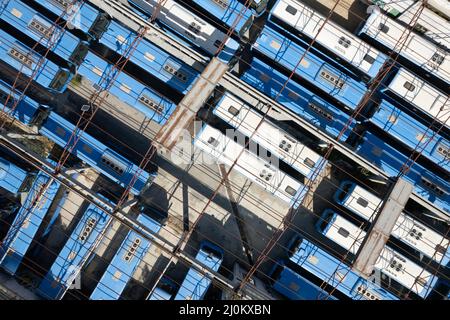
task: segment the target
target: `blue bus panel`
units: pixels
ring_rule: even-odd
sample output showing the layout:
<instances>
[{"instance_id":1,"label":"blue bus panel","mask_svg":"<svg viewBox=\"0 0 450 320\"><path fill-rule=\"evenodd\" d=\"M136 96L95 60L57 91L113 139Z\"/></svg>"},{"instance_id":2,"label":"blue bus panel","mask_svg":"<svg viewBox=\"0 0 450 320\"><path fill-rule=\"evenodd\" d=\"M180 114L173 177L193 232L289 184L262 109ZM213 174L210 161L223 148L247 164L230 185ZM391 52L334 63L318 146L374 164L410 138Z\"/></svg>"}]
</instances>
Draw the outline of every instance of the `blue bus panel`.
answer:
<instances>
[{"instance_id":1,"label":"blue bus panel","mask_svg":"<svg viewBox=\"0 0 450 320\"><path fill-rule=\"evenodd\" d=\"M338 300L338 299L327 293L322 289L297 273L285 265L283 261L280 261L276 264L271 276L273 280L272 288L279 293L291 300Z\"/></svg>"},{"instance_id":2,"label":"blue bus panel","mask_svg":"<svg viewBox=\"0 0 450 320\"><path fill-rule=\"evenodd\" d=\"M53 181L39 198L39 193L50 179L45 173L39 172L27 196L23 205L18 212L7 234L0 247L0 266L11 275L15 274L21 262L32 242L49 208L55 197L60 183Z\"/></svg>"},{"instance_id":3,"label":"blue bus panel","mask_svg":"<svg viewBox=\"0 0 450 320\"><path fill-rule=\"evenodd\" d=\"M336 138L349 120L349 116L310 91L291 80L290 80L277 99L279 103L328 134L332 137ZM254 58L249 69L240 78L253 87L264 93L274 100L278 95L288 78L263 62ZM345 141L354 127L356 122L352 120L349 125L348 128L342 136L340 141Z\"/></svg>"},{"instance_id":4,"label":"blue bus panel","mask_svg":"<svg viewBox=\"0 0 450 320\"><path fill-rule=\"evenodd\" d=\"M167 120L175 109L177 105L162 97L153 90L147 87L121 71L116 78L113 84L108 92L115 96L123 102L126 103L135 109L141 112L148 118L162 125L166 123ZM112 65L96 55L90 52L83 63L79 68L78 73L89 80L94 86L104 88L111 79L112 74L118 70L111 72Z\"/></svg>"},{"instance_id":5,"label":"blue bus panel","mask_svg":"<svg viewBox=\"0 0 450 320\"><path fill-rule=\"evenodd\" d=\"M176 285L174 282L164 276L160 279L160 280L153 292L151 293L147 299L148 300L171 300L173 296L173 292L175 291Z\"/></svg>"},{"instance_id":6,"label":"blue bus panel","mask_svg":"<svg viewBox=\"0 0 450 320\"><path fill-rule=\"evenodd\" d=\"M362 99L367 89L363 83L355 80L332 66L311 52L307 53L297 68L295 68L299 60L306 51L303 47L286 37L272 29L266 26L262 31L253 48L267 57L275 61L285 68L292 72L295 69L296 74L346 106L348 110L354 110Z\"/></svg>"},{"instance_id":7,"label":"blue bus panel","mask_svg":"<svg viewBox=\"0 0 450 320\"><path fill-rule=\"evenodd\" d=\"M437 280L436 287L441 287L441 289L439 293L439 295L442 299L443 300L450 300L450 282L448 278L446 278L442 277ZM449 267L448 265L447 268Z\"/></svg>"},{"instance_id":8,"label":"blue bus panel","mask_svg":"<svg viewBox=\"0 0 450 320\"><path fill-rule=\"evenodd\" d=\"M70 192L66 189L61 197L59 197L59 201L55 204L55 208L51 216L48 220L49 221L45 229L42 234L42 238L46 237L52 230L55 223L60 216L62 211L64 213L67 209L66 210L66 205L71 205L73 202L69 198ZM72 179L77 180L78 176L82 174L83 173L78 173L71 175Z\"/></svg>"},{"instance_id":9,"label":"blue bus panel","mask_svg":"<svg viewBox=\"0 0 450 320\"><path fill-rule=\"evenodd\" d=\"M202 7L210 14L219 20L223 22L229 27L233 27L236 32L240 31L245 23L250 17L252 15L252 11L249 6L249 8L247 8L237 0L230 0L226 1L218 0L192 0L197 4Z\"/></svg>"},{"instance_id":10,"label":"blue bus panel","mask_svg":"<svg viewBox=\"0 0 450 320\"><path fill-rule=\"evenodd\" d=\"M135 232L134 231L130 231L122 243L90 297L91 300L118 300L126 286L139 264L142 260L150 247L150 242ZM151 218L142 214L138 216L137 221L142 225L156 233L160 231L161 225Z\"/></svg>"},{"instance_id":11,"label":"blue bus panel","mask_svg":"<svg viewBox=\"0 0 450 320\"><path fill-rule=\"evenodd\" d=\"M388 101L382 100L378 109L371 119L371 122L400 141L404 143L413 150L417 148L417 151L422 151L422 154L445 170L450 171L450 142L439 134L433 134L432 130L395 106Z\"/></svg>"},{"instance_id":12,"label":"blue bus panel","mask_svg":"<svg viewBox=\"0 0 450 320\"><path fill-rule=\"evenodd\" d=\"M321 280L326 282L337 290L353 300L377 299L382 300L399 300L394 296L374 283L366 280L362 278L354 272L347 265L312 243L305 239L301 239L300 236L295 236L291 241L289 248L291 262L314 275ZM371 296L367 296L366 293L372 292ZM362 285L366 290L361 290Z\"/></svg>"},{"instance_id":13,"label":"blue bus panel","mask_svg":"<svg viewBox=\"0 0 450 320\"><path fill-rule=\"evenodd\" d=\"M109 21L109 17L107 13L98 10L92 6L86 1L77 1L67 13L67 7L75 1L68 0L34 0L34 1L65 21L68 21L73 28L80 30L87 35L89 39L93 41L99 39L108 27Z\"/></svg>"},{"instance_id":14,"label":"blue bus panel","mask_svg":"<svg viewBox=\"0 0 450 320\"><path fill-rule=\"evenodd\" d=\"M412 165L410 169L403 177L414 185L414 189L417 194L447 212L450 212L450 180L441 177L424 168L416 162ZM395 177L399 174L402 167L408 160L408 156L401 153L394 148L371 133L366 133L362 141L356 148L356 152L368 161L376 166L386 173L389 177Z\"/></svg>"},{"instance_id":15,"label":"blue bus panel","mask_svg":"<svg viewBox=\"0 0 450 320\"><path fill-rule=\"evenodd\" d=\"M38 68L38 71L33 80L35 81L44 87L54 91L60 92L64 91L72 77L72 75L68 70L58 67L57 65L45 58L43 62L40 66L36 64L44 58L18 41L13 37L4 31L0 29L0 55L2 61L18 71L21 71L23 75L29 77L33 75L35 69Z\"/></svg>"},{"instance_id":16,"label":"blue bus panel","mask_svg":"<svg viewBox=\"0 0 450 320\"><path fill-rule=\"evenodd\" d=\"M37 114L39 107L38 103L32 99L26 96L23 97L16 106L11 115L11 110L15 103L20 98L22 94L16 90L13 92L11 92L12 86L5 82L0 79L0 104L5 107L4 111L19 121L26 125L31 125L32 122ZM11 97L8 99L8 97L11 93ZM8 101L7 105L5 105L7 99Z\"/></svg>"},{"instance_id":17,"label":"blue bus panel","mask_svg":"<svg viewBox=\"0 0 450 320\"><path fill-rule=\"evenodd\" d=\"M148 300L157 300L166 301L171 300L172 296L169 292L161 288L157 287L151 295Z\"/></svg>"},{"instance_id":18,"label":"blue bus panel","mask_svg":"<svg viewBox=\"0 0 450 320\"><path fill-rule=\"evenodd\" d=\"M61 299L69 288L80 271L93 252L97 243L102 237L111 219L110 215L106 213L102 210L91 204L84 213L80 220L59 254L50 269L41 282L38 291L41 296L47 299Z\"/></svg>"},{"instance_id":19,"label":"blue bus panel","mask_svg":"<svg viewBox=\"0 0 450 320\"><path fill-rule=\"evenodd\" d=\"M72 152L75 156L100 172L113 181L126 188L133 179L134 174L139 171L139 167L127 159L104 145L99 141L88 134L78 129L78 134L82 133L81 137L73 149ZM71 137L76 126L72 124L60 116L53 112L51 112L47 119L39 130L40 134L46 137L61 147L65 148ZM138 178L130 190L133 194L138 195L146 186L151 175L142 169ZM72 137L71 143L72 145L74 140Z\"/></svg>"},{"instance_id":20,"label":"blue bus panel","mask_svg":"<svg viewBox=\"0 0 450 320\"><path fill-rule=\"evenodd\" d=\"M133 52L131 56L130 61L142 68L151 75L156 77L178 91L184 94L191 88L193 83L199 74L190 67L185 64L156 46L146 39L142 39ZM107 30L101 38L100 43L121 55L125 53L137 37L137 33L115 21L112 21Z\"/></svg>"},{"instance_id":21,"label":"blue bus panel","mask_svg":"<svg viewBox=\"0 0 450 320\"><path fill-rule=\"evenodd\" d=\"M209 277L200 273L193 268L190 268L177 293L174 299L177 300L202 300L208 289L211 283L211 281ZM195 258L200 263L214 271L218 270L223 260L223 251L222 249L207 241L203 241L200 245L200 249Z\"/></svg>"},{"instance_id":22,"label":"blue bus panel","mask_svg":"<svg viewBox=\"0 0 450 320\"><path fill-rule=\"evenodd\" d=\"M53 22L45 18L34 10L21 2L17 0L10 0L8 4L1 14L0 19L4 21L21 32L22 32L47 48L51 46L53 52L64 60L76 66L80 65L88 51L88 44L82 41L67 31L60 27L56 27Z\"/></svg>"},{"instance_id":23,"label":"blue bus panel","mask_svg":"<svg viewBox=\"0 0 450 320\"><path fill-rule=\"evenodd\" d=\"M16 166L16 165L1 157L0 158L0 188L2 188L13 194L17 194L21 188L24 182L27 177L26 171Z\"/></svg>"}]
</instances>

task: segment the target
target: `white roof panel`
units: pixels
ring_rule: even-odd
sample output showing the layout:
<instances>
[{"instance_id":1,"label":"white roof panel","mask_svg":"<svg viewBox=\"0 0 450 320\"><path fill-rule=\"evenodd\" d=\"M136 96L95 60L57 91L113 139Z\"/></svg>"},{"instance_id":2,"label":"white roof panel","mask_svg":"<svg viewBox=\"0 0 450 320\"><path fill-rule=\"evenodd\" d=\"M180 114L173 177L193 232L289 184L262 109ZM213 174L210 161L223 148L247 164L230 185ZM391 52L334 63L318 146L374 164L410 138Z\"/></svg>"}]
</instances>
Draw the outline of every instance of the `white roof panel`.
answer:
<instances>
[{"instance_id":1,"label":"white roof panel","mask_svg":"<svg viewBox=\"0 0 450 320\"><path fill-rule=\"evenodd\" d=\"M433 230L416 220L402 213L396 223L392 232L392 235L428 256L439 262L440 262L445 254L446 256L449 245L449 240Z\"/></svg>"},{"instance_id":2,"label":"white roof panel","mask_svg":"<svg viewBox=\"0 0 450 320\"><path fill-rule=\"evenodd\" d=\"M376 196L360 186L356 185L352 192L348 196L343 205L355 213L359 215L368 221L372 216L372 220L377 215L373 213L380 207L382 200Z\"/></svg>"},{"instance_id":3,"label":"white roof panel","mask_svg":"<svg viewBox=\"0 0 450 320\"><path fill-rule=\"evenodd\" d=\"M366 235L366 232L362 230L356 225L341 216L336 213L334 221L330 224L328 229L323 235L332 240L347 250L354 254L358 252L360 246Z\"/></svg>"},{"instance_id":4,"label":"white roof panel","mask_svg":"<svg viewBox=\"0 0 450 320\"><path fill-rule=\"evenodd\" d=\"M387 275L408 289L410 289L417 294L421 294L425 290L426 290L432 277L431 273L425 270L402 255L385 246L374 267Z\"/></svg>"}]
</instances>

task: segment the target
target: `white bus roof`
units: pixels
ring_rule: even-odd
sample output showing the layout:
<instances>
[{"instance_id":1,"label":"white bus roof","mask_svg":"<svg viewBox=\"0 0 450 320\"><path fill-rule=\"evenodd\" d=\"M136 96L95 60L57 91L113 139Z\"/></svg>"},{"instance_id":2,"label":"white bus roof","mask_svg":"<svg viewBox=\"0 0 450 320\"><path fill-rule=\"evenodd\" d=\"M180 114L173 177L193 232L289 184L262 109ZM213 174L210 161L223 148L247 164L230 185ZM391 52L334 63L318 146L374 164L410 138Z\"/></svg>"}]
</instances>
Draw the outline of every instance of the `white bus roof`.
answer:
<instances>
[{"instance_id":1,"label":"white bus roof","mask_svg":"<svg viewBox=\"0 0 450 320\"><path fill-rule=\"evenodd\" d=\"M409 8L414 5L415 1L416 0L381 0L383 1L375 0L369 0L368 3L370 4L374 4L378 6L386 12L394 16L398 16L400 14L404 13Z\"/></svg>"},{"instance_id":2,"label":"white bus roof","mask_svg":"<svg viewBox=\"0 0 450 320\"><path fill-rule=\"evenodd\" d=\"M399 217L392 232L392 235L431 258L431 257L438 262L442 261L443 256L447 256L447 252L450 241L443 236L416 220L402 213ZM449 257L446 257L445 261L448 261Z\"/></svg>"},{"instance_id":3,"label":"white bus roof","mask_svg":"<svg viewBox=\"0 0 450 320\"><path fill-rule=\"evenodd\" d=\"M236 164L233 168L262 187L269 192L275 195L286 202L290 203L297 199L297 193L305 187L299 182L250 152L234 141L213 127L206 125L197 136L194 143L195 145L218 160L219 161L231 167L236 160Z\"/></svg>"},{"instance_id":4,"label":"white bus roof","mask_svg":"<svg viewBox=\"0 0 450 320\"><path fill-rule=\"evenodd\" d=\"M368 74L379 55L384 55L371 46L333 22L328 21L317 37L316 41L365 73ZM325 18L312 9L297 1L293 0L279 0L272 10L272 14L289 25L311 38L315 38ZM340 44L345 37L345 46ZM347 45L348 41L351 44ZM368 58L369 55L372 59Z\"/></svg>"},{"instance_id":5,"label":"white bus roof","mask_svg":"<svg viewBox=\"0 0 450 320\"><path fill-rule=\"evenodd\" d=\"M423 291L428 289L429 283L432 277L431 273L425 270L407 258L388 247L384 247L374 267L393 279L405 287L420 295L423 294Z\"/></svg>"},{"instance_id":6,"label":"white bus roof","mask_svg":"<svg viewBox=\"0 0 450 320\"><path fill-rule=\"evenodd\" d=\"M440 16L431 10L424 7L415 25L415 29L423 34L430 39L444 46L448 49L450 49L450 24L447 19ZM423 2L419 1L405 11L398 19L409 25L413 19L414 15L422 4Z\"/></svg>"},{"instance_id":7,"label":"white bus roof","mask_svg":"<svg viewBox=\"0 0 450 320\"><path fill-rule=\"evenodd\" d=\"M286 132L281 130L268 120L263 120L263 116L253 110L241 100L226 92L223 97L215 108L214 113L219 117L231 125L242 133L249 137L253 134L252 139L257 143L293 167L309 179L318 164L323 158L315 152L298 141ZM256 131L255 130L262 120L261 124Z\"/></svg>"},{"instance_id":8,"label":"white bus roof","mask_svg":"<svg viewBox=\"0 0 450 320\"><path fill-rule=\"evenodd\" d=\"M450 84L450 55L433 43L418 35L412 32L408 36L402 48L398 43L404 33L406 35L406 28L384 14L378 8L374 7L371 14L367 19L365 24L360 33L364 33L393 50L403 48L399 54L405 58L444 81Z\"/></svg>"},{"instance_id":9,"label":"white bus roof","mask_svg":"<svg viewBox=\"0 0 450 320\"><path fill-rule=\"evenodd\" d=\"M434 118L435 117L447 126L450 126L450 120L449 116L450 106L450 100L447 101L447 95L432 86L420 78L405 69L401 68L389 84L388 87L391 91L427 114Z\"/></svg>"},{"instance_id":10,"label":"white bus roof","mask_svg":"<svg viewBox=\"0 0 450 320\"><path fill-rule=\"evenodd\" d=\"M377 214L374 214L375 210L378 210L381 204L382 200L370 192L356 184L353 190L347 197L345 201L342 205L360 216L367 220L373 220Z\"/></svg>"},{"instance_id":11,"label":"white bus roof","mask_svg":"<svg viewBox=\"0 0 450 320\"><path fill-rule=\"evenodd\" d=\"M360 229L358 226L339 215L335 214L335 218L333 222L331 222L326 231L323 235L341 246L345 249L349 251L353 254L356 254L366 235L366 232Z\"/></svg>"},{"instance_id":12,"label":"white bus roof","mask_svg":"<svg viewBox=\"0 0 450 320\"><path fill-rule=\"evenodd\" d=\"M427 5L440 12L449 18L450 18L450 1L440 0L428 0Z\"/></svg>"}]
</instances>

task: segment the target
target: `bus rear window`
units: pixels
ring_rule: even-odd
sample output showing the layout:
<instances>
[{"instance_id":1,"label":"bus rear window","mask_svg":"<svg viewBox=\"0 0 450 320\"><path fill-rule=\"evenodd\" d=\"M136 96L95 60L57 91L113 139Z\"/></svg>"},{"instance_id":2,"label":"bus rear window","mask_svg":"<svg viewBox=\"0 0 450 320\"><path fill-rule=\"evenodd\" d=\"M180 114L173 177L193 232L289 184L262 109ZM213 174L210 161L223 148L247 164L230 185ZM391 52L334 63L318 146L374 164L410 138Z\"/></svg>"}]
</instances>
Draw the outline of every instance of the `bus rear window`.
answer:
<instances>
[{"instance_id":1,"label":"bus rear window","mask_svg":"<svg viewBox=\"0 0 450 320\"><path fill-rule=\"evenodd\" d=\"M353 184L345 184L341 190L340 191L338 195L338 200L342 202L346 197L352 185Z\"/></svg>"}]
</instances>

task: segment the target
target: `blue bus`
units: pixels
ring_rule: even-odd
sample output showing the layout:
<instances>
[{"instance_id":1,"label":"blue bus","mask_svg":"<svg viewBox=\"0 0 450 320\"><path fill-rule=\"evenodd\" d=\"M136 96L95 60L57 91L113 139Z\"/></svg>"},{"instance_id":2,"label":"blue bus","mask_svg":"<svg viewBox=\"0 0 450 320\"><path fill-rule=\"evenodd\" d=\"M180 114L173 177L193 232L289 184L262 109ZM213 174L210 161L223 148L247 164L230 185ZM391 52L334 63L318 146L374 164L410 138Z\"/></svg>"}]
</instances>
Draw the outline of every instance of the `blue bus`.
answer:
<instances>
[{"instance_id":1,"label":"blue bus","mask_svg":"<svg viewBox=\"0 0 450 320\"><path fill-rule=\"evenodd\" d=\"M191 267L181 285L174 299L177 300L202 300L208 289L211 283L211 279L206 275L199 273L198 271ZM195 258L199 262L205 266L215 271L219 269L223 260L223 250L217 246L208 241L204 241L200 244L200 248Z\"/></svg>"},{"instance_id":2,"label":"blue bus","mask_svg":"<svg viewBox=\"0 0 450 320\"><path fill-rule=\"evenodd\" d=\"M39 4L39 9L44 12L49 13L53 21L59 18L59 21L69 22L72 29L79 30L85 34L90 41L98 40L107 29L110 19L109 15L91 5L86 1L56 0L52 1L44 0L34 0L35 3ZM67 8L74 2L70 10Z\"/></svg>"},{"instance_id":3,"label":"blue bus","mask_svg":"<svg viewBox=\"0 0 450 320\"><path fill-rule=\"evenodd\" d=\"M402 177L414 184L414 189L417 194L447 212L450 212L450 179L448 175L438 175L426 169L416 161L407 173ZM376 166L386 173L389 177L395 177L399 174L402 167L408 160L408 156L401 153L393 147L373 134L368 132L364 136L361 142L356 148L356 152L368 161Z\"/></svg>"},{"instance_id":4,"label":"blue bus","mask_svg":"<svg viewBox=\"0 0 450 320\"><path fill-rule=\"evenodd\" d=\"M128 282L130 280L139 264L142 260L149 249L151 244L149 241L133 231L129 231L126 237L117 251L102 277L95 288L90 297L91 300L118 300L120 297ZM136 220L143 226L156 233L159 231L162 225L150 217L140 213Z\"/></svg>"},{"instance_id":5,"label":"blue bus","mask_svg":"<svg viewBox=\"0 0 450 320\"><path fill-rule=\"evenodd\" d=\"M307 240L302 238L298 235L294 236L289 245L290 262L298 266L312 274L346 296L354 300L398 300L395 296L389 293L374 283L364 279L354 272L345 263L334 257L330 254Z\"/></svg>"},{"instance_id":6,"label":"blue bus","mask_svg":"<svg viewBox=\"0 0 450 320\"><path fill-rule=\"evenodd\" d=\"M286 36L266 26L263 30L253 46L253 50L259 52L270 59L274 61L289 71L295 70L295 74L343 104L347 110L354 110L361 101L367 90L365 84L352 78L345 73L337 69L313 53L308 51L297 68L295 68L300 59L307 50Z\"/></svg>"},{"instance_id":7,"label":"blue bus","mask_svg":"<svg viewBox=\"0 0 450 320\"><path fill-rule=\"evenodd\" d=\"M279 103L287 108L332 137L337 137L350 118L346 113L340 110L317 95L292 80L290 80L277 99ZM266 94L270 98L275 99L283 87L288 78L260 60L254 58L249 68L241 77L242 80L258 90ZM354 127L356 123L353 119L349 124L348 128L341 137L341 141L345 141Z\"/></svg>"},{"instance_id":8,"label":"blue bus","mask_svg":"<svg viewBox=\"0 0 450 320\"><path fill-rule=\"evenodd\" d=\"M167 53L146 39L142 39L136 47L131 56L130 61L144 70L147 74L140 75L142 78L149 75L157 78L183 94L187 93L198 76L198 72L193 69L176 58ZM107 30L100 39L99 42L107 47L111 50L116 52L121 55L125 53L137 37L137 33L113 20L110 24Z\"/></svg>"},{"instance_id":9,"label":"blue bus","mask_svg":"<svg viewBox=\"0 0 450 320\"><path fill-rule=\"evenodd\" d=\"M23 205L19 210L7 234L0 247L0 265L3 270L12 275L14 275L19 267L24 256L31 245L34 238L47 212L55 197L60 185L57 181L52 181L46 190L41 189L51 180L46 174L39 172L36 177L26 198ZM37 195L43 191L41 196Z\"/></svg>"},{"instance_id":10,"label":"blue bus","mask_svg":"<svg viewBox=\"0 0 450 320\"><path fill-rule=\"evenodd\" d=\"M376 112L370 120L375 125L409 147L414 150L421 151L423 155L445 170L450 172L450 142L438 133L434 133L428 126L421 123L388 101L382 100Z\"/></svg>"},{"instance_id":11,"label":"blue bus","mask_svg":"<svg viewBox=\"0 0 450 320\"><path fill-rule=\"evenodd\" d=\"M5 107L4 111L19 121L26 125L31 125L37 114L39 109L39 104L34 100L26 96L23 97L17 104L13 111L11 110L15 103L20 97L23 94L17 90L12 90L12 86L5 82L0 79L0 105ZM7 105L6 103L7 99L8 101ZM10 97L8 100L8 95Z\"/></svg>"},{"instance_id":12,"label":"blue bus","mask_svg":"<svg viewBox=\"0 0 450 320\"><path fill-rule=\"evenodd\" d=\"M283 260L277 262L271 272L272 284L271 288L291 300L339 300L335 297L325 292L324 290L307 279L303 277L285 265Z\"/></svg>"},{"instance_id":13,"label":"blue bus","mask_svg":"<svg viewBox=\"0 0 450 320\"><path fill-rule=\"evenodd\" d=\"M44 298L57 300L62 299L74 280L79 274L86 262L92 255L97 243L102 239L107 228L111 220L111 216L91 203L86 210L60 252L50 269L41 282L37 292Z\"/></svg>"},{"instance_id":14,"label":"blue bus","mask_svg":"<svg viewBox=\"0 0 450 320\"><path fill-rule=\"evenodd\" d=\"M36 76L33 79L35 82L52 91L63 92L66 88L73 75L66 69L58 67L56 64L43 57L20 42L3 30L0 30L0 51L1 61L28 77L33 76L37 68ZM40 65L37 63L43 59L43 63Z\"/></svg>"},{"instance_id":15,"label":"blue bus","mask_svg":"<svg viewBox=\"0 0 450 320\"><path fill-rule=\"evenodd\" d=\"M88 52L88 44L67 31L56 25L51 21L47 19L30 7L17 0L10 0L8 4L1 14L0 19L31 38L42 45L47 48L51 45L51 50L70 65L79 66Z\"/></svg>"},{"instance_id":16,"label":"blue bus","mask_svg":"<svg viewBox=\"0 0 450 320\"><path fill-rule=\"evenodd\" d=\"M78 129L78 134L82 134L76 145L72 148L72 154L97 170L113 181L126 188L133 179L134 175L139 171L139 167L129 160L110 149L93 137L86 133ZM52 111L39 130L39 133L52 141L62 148L65 148L69 141L76 126L66 120ZM130 191L136 195L140 194L143 189L147 187L150 179L154 176L142 169L139 175ZM75 139L72 138L70 143L71 147Z\"/></svg>"},{"instance_id":17,"label":"blue bus","mask_svg":"<svg viewBox=\"0 0 450 320\"><path fill-rule=\"evenodd\" d=\"M174 103L161 96L152 89L139 82L123 72L120 72L109 89L109 93L115 96L123 102L144 114L148 118L162 125L166 123L167 120L176 107ZM89 52L83 63L78 70L78 74L84 77L92 83L97 88L104 88L111 80L106 77L112 76L113 72L111 72L112 65L93 53Z\"/></svg>"}]
</instances>

